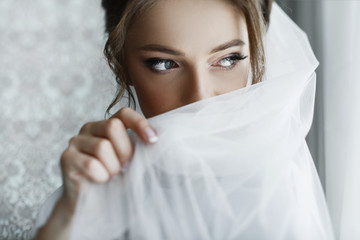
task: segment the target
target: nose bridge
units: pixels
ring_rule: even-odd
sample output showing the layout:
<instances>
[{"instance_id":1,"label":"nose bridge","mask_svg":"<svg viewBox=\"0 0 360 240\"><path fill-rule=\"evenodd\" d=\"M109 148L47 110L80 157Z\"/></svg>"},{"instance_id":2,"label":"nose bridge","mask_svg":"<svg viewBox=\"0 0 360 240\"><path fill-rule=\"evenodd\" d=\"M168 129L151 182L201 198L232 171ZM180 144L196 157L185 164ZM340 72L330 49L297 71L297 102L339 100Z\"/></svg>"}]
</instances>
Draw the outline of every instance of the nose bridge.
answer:
<instances>
[{"instance_id":1,"label":"nose bridge","mask_svg":"<svg viewBox=\"0 0 360 240\"><path fill-rule=\"evenodd\" d=\"M214 91L212 84L206 70L203 69L197 66L195 66L190 69L188 78L187 97L187 102L189 103L194 102L208 98L212 96Z\"/></svg>"}]
</instances>

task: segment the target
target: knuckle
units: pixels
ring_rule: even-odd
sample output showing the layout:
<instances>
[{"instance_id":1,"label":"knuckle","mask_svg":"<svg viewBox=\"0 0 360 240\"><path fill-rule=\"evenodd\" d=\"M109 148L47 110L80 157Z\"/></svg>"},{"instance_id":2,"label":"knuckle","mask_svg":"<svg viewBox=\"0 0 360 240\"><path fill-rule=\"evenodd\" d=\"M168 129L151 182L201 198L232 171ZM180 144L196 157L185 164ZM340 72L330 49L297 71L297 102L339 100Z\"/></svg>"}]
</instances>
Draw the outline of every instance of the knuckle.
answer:
<instances>
[{"instance_id":1,"label":"knuckle","mask_svg":"<svg viewBox=\"0 0 360 240\"><path fill-rule=\"evenodd\" d=\"M92 161L94 161L90 158L85 158L87 159L84 159L83 163L83 167L85 171L90 171L92 167Z\"/></svg>"},{"instance_id":2,"label":"knuckle","mask_svg":"<svg viewBox=\"0 0 360 240\"><path fill-rule=\"evenodd\" d=\"M139 131L144 129L149 125L146 119L142 118L138 118L135 123L135 126Z\"/></svg>"},{"instance_id":3,"label":"knuckle","mask_svg":"<svg viewBox=\"0 0 360 240\"><path fill-rule=\"evenodd\" d=\"M77 141L76 137L71 137L69 141L69 145L75 145L76 139Z\"/></svg>"},{"instance_id":4,"label":"knuckle","mask_svg":"<svg viewBox=\"0 0 360 240\"><path fill-rule=\"evenodd\" d=\"M119 158L121 162L124 162L130 160L132 156L132 151L130 150L126 151L124 151L119 153Z\"/></svg>"},{"instance_id":5,"label":"knuckle","mask_svg":"<svg viewBox=\"0 0 360 240\"><path fill-rule=\"evenodd\" d=\"M87 131L91 125L93 123L90 122L88 122L84 124L81 128L79 132L79 133L83 133Z\"/></svg>"},{"instance_id":6,"label":"knuckle","mask_svg":"<svg viewBox=\"0 0 360 240\"><path fill-rule=\"evenodd\" d=\"M96 141L94 145L94 151L95 155L99 156L100 155L111 145L109 141L105 139L101 139L97 141Z\"/></svg>"},{"instance_id":7,"label":"knuckle","mask_svg":"<svg viewBox=\"0 0 360 240\"><path fill-rule=\"evenodd\" d=\"M127 114L127 111L128 113L131 109L128 107L124 107L119 110L119 115L123 115Z\"/></svg>"},{"instance_id":8,"label":"knuckle","mask_svg":"<svg viewBox=\"0 0 360 240\"><path fill-rule=\"evenodd\" d=\"M116 118L118 118L123 119L127 114L128 116L130 108L126 107L124 107L122 108L115 114L113 115L117 117L113 117Z\"/></svg>"},{"instance_id":9,"label":"knuckle","mask_svg":"<svg viewBox=\"0 0 360 240\"><path fill-rule=\"evenodd\" d=\"M61 155L60 158L60 164L63 168L64 167L67 165L68 161L71 157L71 153L68 147Z\"/></svg>"},{"instance_id":10,"label":"knuckle","mask_svg":"<svg viewBox=\"0 0 360 240\"><path fill-rule=\"evenodd\" d=\"M111 118L113 119L109 119L106 124L105 128L105 132L107 136L110 136L115 132L120 130L122 124L121 120L116 118Z\"/></svg>"}]
</instances>

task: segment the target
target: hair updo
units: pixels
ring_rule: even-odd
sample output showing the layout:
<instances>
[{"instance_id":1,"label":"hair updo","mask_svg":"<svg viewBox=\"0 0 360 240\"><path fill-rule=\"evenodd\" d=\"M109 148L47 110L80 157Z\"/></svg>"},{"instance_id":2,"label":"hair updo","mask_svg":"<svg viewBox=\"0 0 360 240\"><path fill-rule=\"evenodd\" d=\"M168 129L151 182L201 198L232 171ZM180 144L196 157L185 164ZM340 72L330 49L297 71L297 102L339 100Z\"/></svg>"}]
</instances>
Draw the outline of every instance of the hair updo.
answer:
<instances>
[{"instance_id":1,"label":"hair updo","mask_svg":"<svg viewBox=\"0 0 360 240\"><path fill-rule=\"evenodd\" d=\"M124 52L124 48L126 36L128 30L132 24L141 13L159 0L102 0L102 5L105 10L105 30L108 35L108 39L104 49L104 54L112 71L115 75L117 84L117 91L115 97L105 112L109 114L112 107L116 105L121 99L126 91L129 97L128 106L135 105L135 101L125 67ZM246 21L250 45L250 61L253 79L252 84L257 83L261 81L265 71L265 54L263 42L263 38L266 28L269 24L270 14L273 0L225 0L232 4L240 11L244 14Z\"/></svg>"}]
</instances>

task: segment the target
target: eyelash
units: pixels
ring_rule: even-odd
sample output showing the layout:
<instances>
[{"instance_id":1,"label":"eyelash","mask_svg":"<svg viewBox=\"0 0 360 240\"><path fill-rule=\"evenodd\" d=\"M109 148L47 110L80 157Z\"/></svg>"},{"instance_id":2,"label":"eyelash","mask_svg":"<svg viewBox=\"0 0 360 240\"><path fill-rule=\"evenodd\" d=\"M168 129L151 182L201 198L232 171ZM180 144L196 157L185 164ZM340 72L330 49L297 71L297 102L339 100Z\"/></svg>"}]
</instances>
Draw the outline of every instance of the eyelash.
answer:
<instances>
[{"instance_id":1,"label":"eyelash","mask_svg":"<svg viewBox=\"0 0 360 240\"><path fill-rule=\"evenodd\" d=\"M178 66L173 60L167 59L155 58L151 58L146 60L145 59L145 64L149 69L158 73L161 73L166 72L174 68L174 66L175 64L178 68ZM219 62L226 60L234 62L229 66L218 66L222 69L226 70L230 70L234 68L237 64L238 62L247 58L247 56L242 55L238 53L233 53L228 56L223 58L218 61ZM171 64L170 69L164 70L159 70L155 69L155 66L162 63L165 64Z\"/></svg>"},{"instance_id":2,"label":"eyelash","mask_svg":"<svg viewBox=\"0 0 360 240\"><path fill-rule=\"evenodd\" d=\"M230 70L234 68L237 64L239 61L244 60L248 57L247 56L241 55L238 53L234 53L230 55L221 59L219 62L220 62L227 59L227 60L235 62L229 66L221 66L219 67L225 70Z\"/></svg>"},{"instance_id":3,"label":"eyelash","mask_svg":"<svg viewBox=\"0 0 360 240\"><path fill-rule=\"evenodd\" d=\"M155 69L155 66L161 63L165 64L168 63L172 64L172 66L177 65L175 62L169 59L154 58L150 58L145 61L145 65L151 70L157 72L164 72L172 69L173 68L166 70L159 70Z\"/></svg>"}]
</instances>

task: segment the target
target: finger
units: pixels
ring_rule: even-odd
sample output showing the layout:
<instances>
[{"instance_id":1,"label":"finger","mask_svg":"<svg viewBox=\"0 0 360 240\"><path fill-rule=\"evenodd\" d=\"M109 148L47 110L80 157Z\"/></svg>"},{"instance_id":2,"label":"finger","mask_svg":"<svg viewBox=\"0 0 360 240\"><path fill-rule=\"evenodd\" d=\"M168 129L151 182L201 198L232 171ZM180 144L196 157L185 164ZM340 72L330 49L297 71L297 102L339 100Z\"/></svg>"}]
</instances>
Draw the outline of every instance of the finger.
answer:
<instances>
[{"instance_id":1,"label":"finger","mask_svg":"<svg viewBox=\"0 0 360 240\"><path fill-rule=\"evenodd\" d=\"M89 155L79 152L72 148L68 148L62 155L61 160L61 167L63 171L70 179L74 176L79 174L85 176L89 180L98 183L104 183L109 180L110 176L108 172L103 165L96 159Z\"/></svg>"},{"instance_id":2,"label":"finger","mask_svg":"<svg viewBox=\"0 0 360 240\"><path fill-rule=\"evenodd\" d=\"M133 153L133 148L132 144L125 127L121 120L117 118L112 118L112 119L91 123L85 124L80 131L80 135L87 136L94 136L102 138L108 138L112 144L112 145L115 150L117 157L122 164L130 160Z\"/></svg>"},{"instance_id":3,"label":"finger","mask_svg":"<svg viewBox=\"0 0 360 240\"><path fill-rule=\"evenodd\" d=\"M79 151L85 154L90 155L101 162L104 166L111 176L113 176L119 173L121 168L120 160L118 159L112 144L109 140L105 138L101 138L92 136L93 137L79 135L71 139L70 145L75 148Z\"/></svg>"},{"instance_id":4,"label":"finger","mask_svg":"<svg viewBox=\"0 0 360 240\"><path fill-rule=\"evenodd\" d=\"M112 118L117 118L121 120L127 129L128 128L129 128L133 130L141 139L147 143L154 143L158 141L158 137L155 130L151 127L148 121L141 115L135 111L131 109L126 107L121 109L112 116Z\"/></svg>"}]
</instances>

